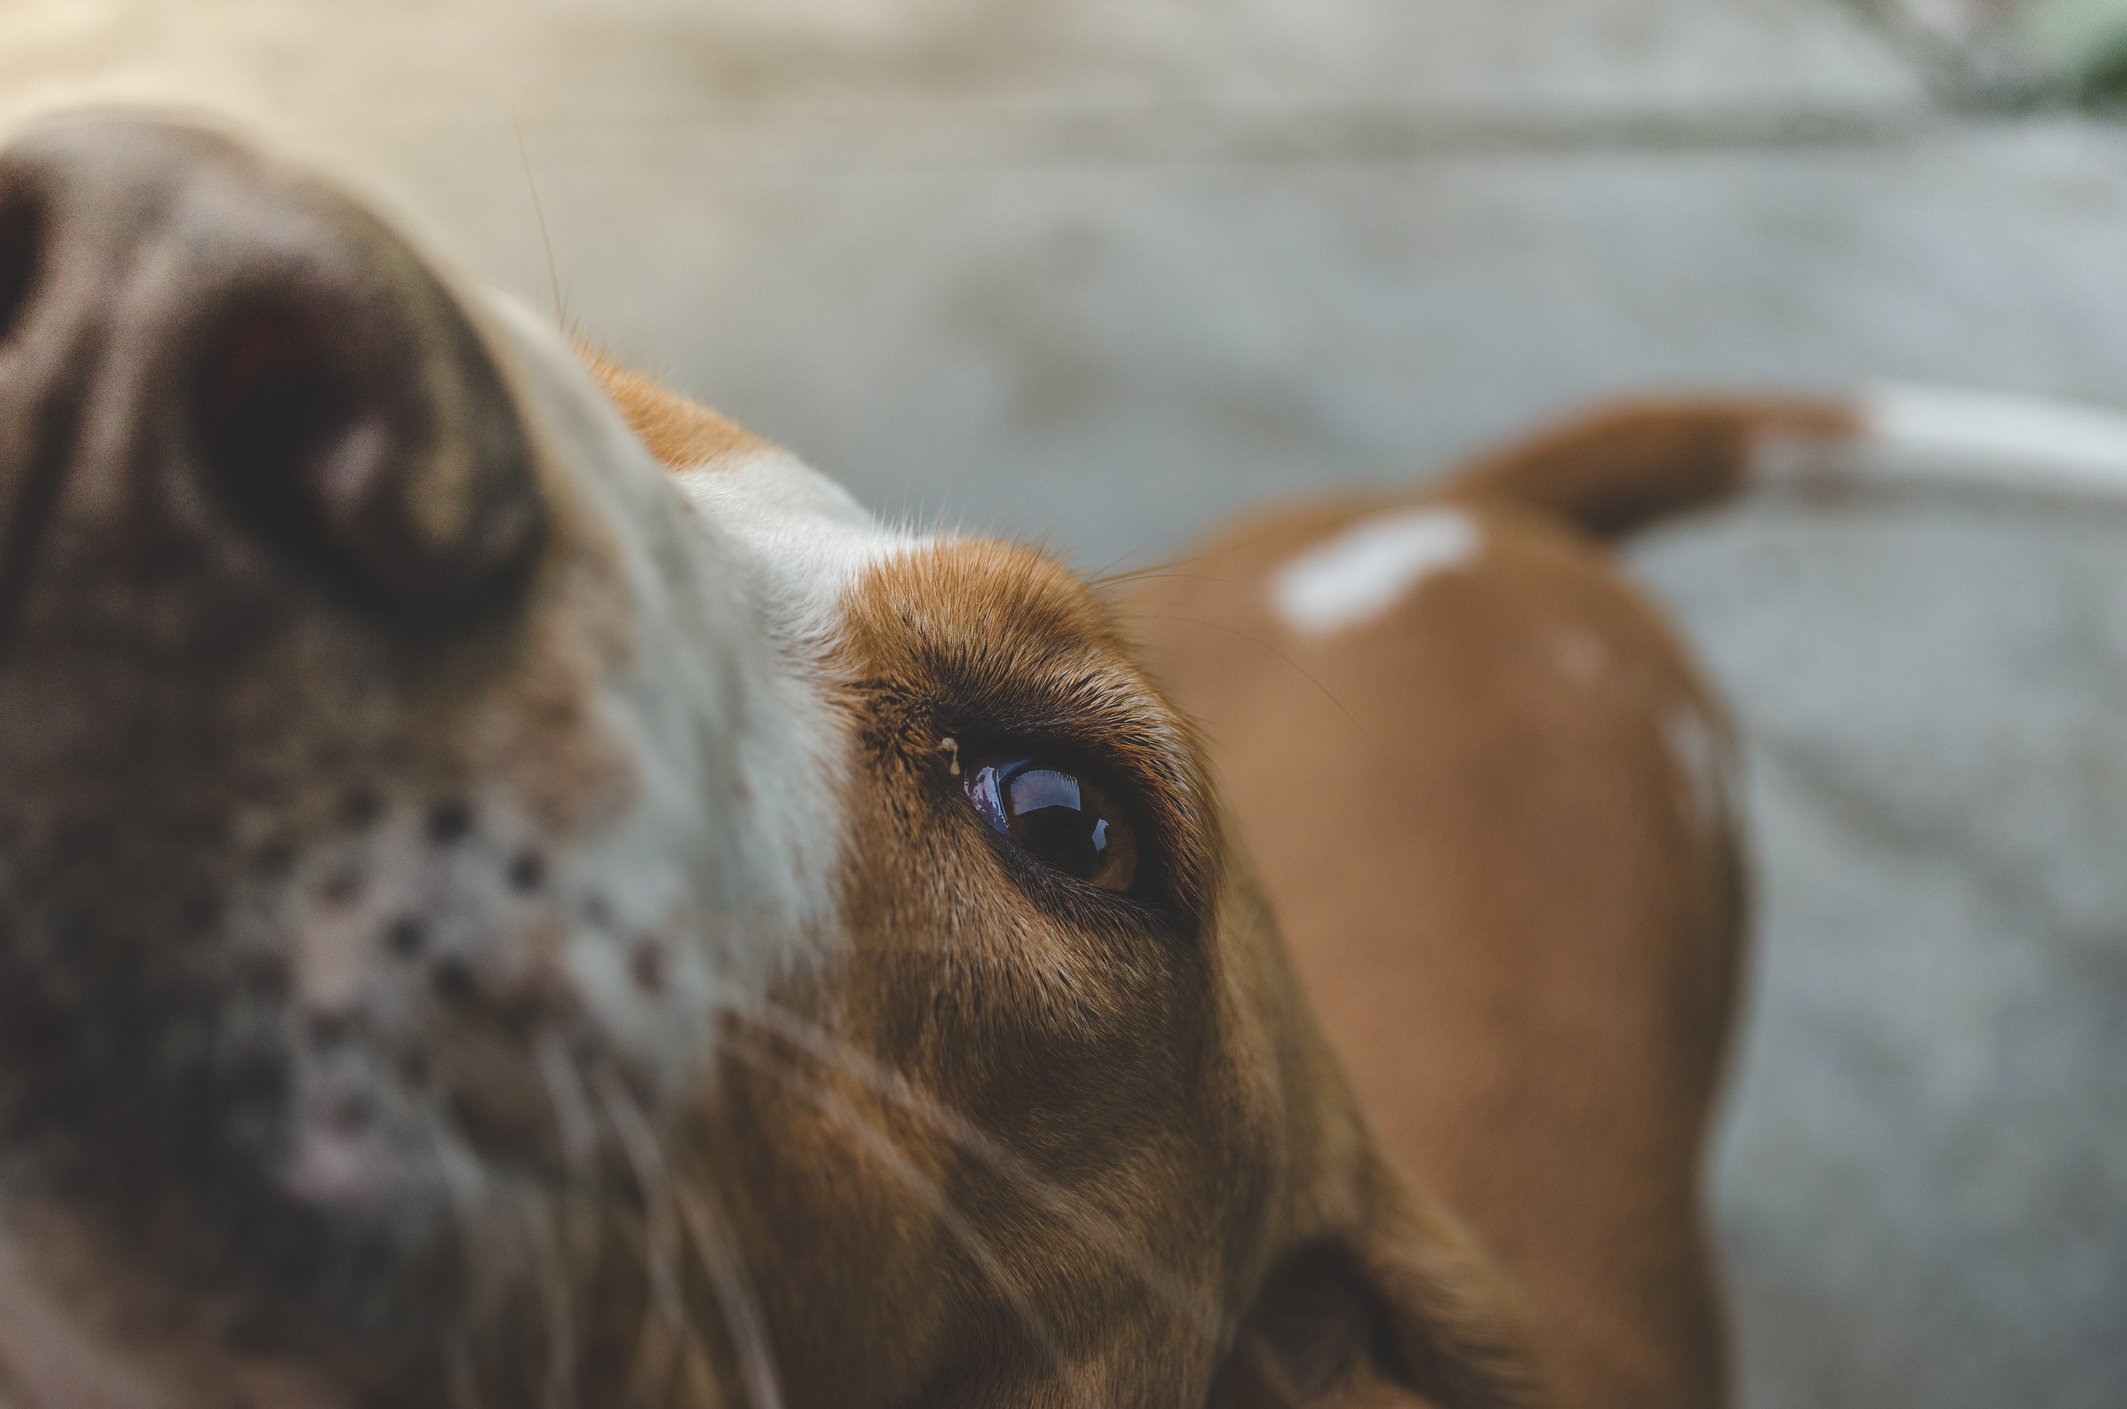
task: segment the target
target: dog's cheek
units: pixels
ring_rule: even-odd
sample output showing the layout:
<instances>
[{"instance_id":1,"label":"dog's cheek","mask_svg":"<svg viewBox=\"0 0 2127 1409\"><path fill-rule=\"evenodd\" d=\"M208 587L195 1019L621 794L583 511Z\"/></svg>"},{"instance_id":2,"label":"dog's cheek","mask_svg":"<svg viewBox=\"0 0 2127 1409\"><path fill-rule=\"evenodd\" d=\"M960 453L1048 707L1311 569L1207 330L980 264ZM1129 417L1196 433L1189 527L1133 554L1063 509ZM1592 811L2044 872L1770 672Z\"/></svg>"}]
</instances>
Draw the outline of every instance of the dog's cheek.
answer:
<instances>
[{"instance_id":1,"label":"dog's cheek","mask_svg":"<svg viewBox=\"0 0 2127 1409\"><path fill-rule=\"evenodd\" d=\"M1424 1204L1383 1170L1376 1173L1391 1180L1359 1226L1313 1238L1277 1264L1263 1283L1205 1409L1532 1409L1550 1402L1514 1293L1461 1228Z\"/></svg>"}]
</instances>

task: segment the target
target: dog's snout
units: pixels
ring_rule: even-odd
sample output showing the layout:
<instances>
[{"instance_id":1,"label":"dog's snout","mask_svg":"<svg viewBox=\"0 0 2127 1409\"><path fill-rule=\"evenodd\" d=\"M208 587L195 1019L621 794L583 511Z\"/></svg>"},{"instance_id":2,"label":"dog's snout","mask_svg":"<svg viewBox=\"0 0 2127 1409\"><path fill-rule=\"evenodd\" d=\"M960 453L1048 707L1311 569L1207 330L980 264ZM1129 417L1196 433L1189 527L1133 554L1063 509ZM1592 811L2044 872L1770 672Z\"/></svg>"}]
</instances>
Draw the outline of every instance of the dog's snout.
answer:
<instances>
[{"instance_id":1,"label":"dog's snout","mask_svg":"<svg viewBox=\"0 0 2127 1409\"><path fill-rule=\"evenodd\" d=\"M571 1286L604 1288L609 1255L641 1244L630 1218L695 1159L682 1147L724 1066L724 1016L741 997L798 971L834 907L835 828L819 821L842 747L800 641L832 577L874 551L869 523L850 500L760 446L761 542L717 518L632 426L612 384L559 331L500 296L463 290L354 197L235 141L152 118L62 117L0 146L0 1188L9 1211L61 1207L150 1294L182 1290L173 1339L239 1342L247 1359L300 1348L345 1366L361 1403L430 1404L461 1327L495 1325L463 1384L532 1383L506 1352L537 1301L521 1249L556 1252ZM765 553L787 533L807 544L788 616ZM623 1340L584 1342L585 1366L631 1353L636 1317ZM524 1213L558 1232L537 1250L511 1233ZM220 1392L188 1358L178 1399ZM31 1211L0 1228L3 1277ZM145 1377L129 1405L167 1398Z\"/></svg>"},{"instance_id":2,"label":"dog's snout","mask_svg":"<svg viewBox=\"0 0 2127 1409\"><path fill-rule=\"evenodd\" d=\"M271 252L252 268L236 262L226 287L202 289L185 359L190 375L179 390L180 439L207 479L248 527L309 568L386 605L426 608L458 603L493 591L525 563L540 526L539 502L526 438L495 365L443 290L409 262L396 268L363 267L361 249L342 249L277 268Z\"/></svg>"},{"instance_id":3,"label":"dog's snout","mask_svg":"<svg viewBox=\"0 0 2127 1409\"><path fill-rule=\"evenodd\" d=\"M283 569L376 609L421 615L508 596L525 580L546 520L530 437L501 370L462 304L402 240L343 196L218 137L140 118L74 119L28 136L0 159L0 399L48 440L54 418L33 408L71 406L72 460L101 454L124 469L103 473L129 482L113 501L192 505L193 531L263 547Z\"/></svg>"}]
</instances>

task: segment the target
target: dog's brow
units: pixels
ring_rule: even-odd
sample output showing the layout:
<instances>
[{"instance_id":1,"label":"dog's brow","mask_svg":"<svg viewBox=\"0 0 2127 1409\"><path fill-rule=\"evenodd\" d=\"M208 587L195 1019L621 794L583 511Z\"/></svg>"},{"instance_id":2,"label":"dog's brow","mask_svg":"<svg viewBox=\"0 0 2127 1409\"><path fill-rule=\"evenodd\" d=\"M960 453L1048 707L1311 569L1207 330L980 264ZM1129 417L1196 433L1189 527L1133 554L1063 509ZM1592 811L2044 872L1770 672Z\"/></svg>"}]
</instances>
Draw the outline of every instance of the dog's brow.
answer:
<instances>
[{"instance_id":1,"label":"dog's brow","mask_svg":"<svg viewBox=\"0 0 2127 1409\"><path fill-rule=\"evenodd\" d=\"M748 586L770 619L771 626L787 640L820 647L834 634L845 594L875 565L916 548L927 540L885 527L837 484L782 450L764 445L708 466L683 470L677 476L689 502L741 559Z\"/></svg>"}]
</instances>

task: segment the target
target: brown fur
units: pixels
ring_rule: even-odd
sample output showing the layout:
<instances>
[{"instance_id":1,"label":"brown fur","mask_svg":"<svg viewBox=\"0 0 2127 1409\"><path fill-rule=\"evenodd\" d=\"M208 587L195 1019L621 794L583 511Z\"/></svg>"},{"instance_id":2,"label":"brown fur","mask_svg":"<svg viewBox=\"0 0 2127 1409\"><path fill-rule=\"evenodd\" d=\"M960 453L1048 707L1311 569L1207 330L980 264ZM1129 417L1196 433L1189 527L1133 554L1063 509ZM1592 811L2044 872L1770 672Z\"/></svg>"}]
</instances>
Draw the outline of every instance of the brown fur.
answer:
<instances>
[{"instance_id":1,"label":"brown fur","mask_svg":"<svg viewBox=\"0 0 2127 1409\"><path fill-rule=\"evenodd\" d=\"M669 391L650 379L587 347L579 347L585 361L646 447L664 464L677 468L709 465L768 448L766 442L720 414Z\"/></svg>"},{"instance_id":2,"label":"brown fur","mask_svg":"<svg viewBox=\"0 0 2127 1409\"><path fill-rule=\"evenodd\" d=\"M1507 501L1542 510L1599 538L1616 538L1653 523L1729 499L1743 489L1757 452L1775 438L1800 442L1844 439L1859 429L1854 411L1845 403L1819 399L1736 398L1626 401L1568 419L1483 455L1457 475L1447 493L1484 502Z\"/></svg>"},{"instance_id":3,"label":"brown fur","mask_svg":"<svg viewBox=\"0 0 2127 1409\"><path fill-rule=\"evenodd\" d=\"M1734 996L1741 883L1725 820L1675 731L1718 727L1682 652L1589 538L1732 490L1760 433L1838 434L1837 411L1798 405L1641 408L1535 439L1442 491L1483 530L1482 551L1337 636L1287 635L1265 593L1291 555L1396 500L1333 502L1259 518L1118 608L1037 552L973 539L875 545L852 513L790 522L858 545L782 616L738 491L817 492L747 432L590 353L585 360L644 445L691 480L703 516L738 505L716 538L592 407L599 393L530 338L504 356L411 250L343 200L227 144L147 121L103 119L55 130L0 161L0 232L32 241L34 278L0 411L0 479L16 492L15 616L0 687L10 886L0 918L0 1077L13 1179L0 1265L0 1376L65 1399L108 1354L107 1404L759 1406L748 1371L771 1365L790 1409L1412 1409L1719 1404L1725 1385L1718 1294L1702 1228L1700 1164ZM956 771L994 747L1060 760L1113 793L1147 860L1127 895L1073 880L989 829ZM311 380L257 382L291 333ZM750 823L806 865L732 844ZM237 357L194 334L230 318ZM390 450L350 477L341 455Z\"/></svg>"},{"instance_id":4,"label":"brown fur","mask_svg":"<svg viewBox=\"0 0 2127 1409\"><path fill-rule=\"evenodd\" d=\"M1718 710L1662 619L1581 534L1609 538L1737 493L1765 437L1841 437L1855 427L1839 402L1743 400L1625 403L1572 419L1481 457L1432 497L1469 505L1483 528L1479 563L1426 584L1382 619L1320 643L1292 638L1268 609L1268 577L1304 548L1397 501L1386 498L1296 506L1248 521L1130 593L1123 612L1149 663L1216 743L1219 779L1290 938L1309 991L1394 1159L1474 1226L1532 1295L1564 1404L1698 1408L1725 1400L1727 1373L1719 1288L1703 1226L1703 1152L1735 1003L1743 885L1732 835L1694 824L1690 788L1662 734L1664 715L1684 710L1724 733ZM931 562L892 595L958 623L953 640L1009 635L1047 590L1070 601L1053 569L1030 558L978 591ZM605 375L637 427L684 423L688 414L644 381ZM665 458L684 465L705 455L693 444Z\"/></svg>"},{"instance_id":5,"label":"brown fur","mask_svg":"<svg viewBox=\"0 0 2127 1409\"><path fill-rule=\"evenodd\" d=\"M821 1126L790 1108L790 1091L733 1083L760 1110L735 1124L766 1136L724 1188L769 1196L738 1222L762 1233L754 1255L778 1269L767 1289L793 1404L1210 1404L1215 1409L1359 1403L1367 1383L1453 1407L1519 1404L1537 1372L1520 1351L1510 1303L1463 1232L1386 1170L1303 1004L1253 874L1230 855L1191 729L1128 660L1113 622L1076 579L1036 553L997 543L955 543L892 562L854 589L839 677L861 750L850 810L859 854L843 900L854 953L818 1002L858 1053L1003 1157L985 1160L784 1039L778 1055L810 1077ZM1165 862L1157 899L1137 904L1077 894L1005 857L959 795L951 760L980 749L977 719L1097 762L1126 785ZM850 1122L894 1131L897 1155L850 1166ZM1316 1366L1308 1393L1266 1393L1295 1358ZM956 1194L951 1214L926 1204L900 1161ZM786 1230L802 1222L814 1233L794 1251ZM861 1284L842 1274L852 1255L870 1272Z\"/></svg>"},{"instance_id":6,"label":"brown fur","mask_svg":"<svg viewBox=\"0 0 2127 1409\"><path fill-rule=\"evenodd\" d=\"M1717 710L1666 626L1600 550L1555 517L1497 497L1498 485L1548 486L1557 505L1598 503L1600 485L1556 482L1557 446L1576 443L1595 467L1640 463L1675 484L1720 468L1687 458L1634 462L1649 445L1698 446L1707 416L1677 427L1631 411L1535 441L1535 458L1494 457L1436 497L1467 504L1483 535L1476 561L1423 582L1384 616L1322 641L1294 637L1269 610L1267 579L1294 554L1393 502L1354 500L1258 517L1132 593L1127 615L1151 665L1208 731L1243 841L1257 855L1314 1001L1394 1158L1473 1225L1531 1295L1564 1405L1698 1409L1726 1401L1726 1361L1719 1292L1704 1228L1702 1155L1735 1001L1743 890L1731 834L1694 823L1691 785L1664 744L1662 721L1679 710L1718 723ZM1612 494L1597 519L1610 527L1645 512L1649 500Z\"/></svg>"},{"instance_id":7,"label":"brown fur","mask_svg":"<svg viewBox=\"0 0 2127 1409\"><path fill-rule=\"evenodd\" d=\"M296 1409L600 1403L637 1409L1068 1409L1338 1409L1389 1402L1486 1409L1537 1403L1540 1378L1514 1298L1460 1224L1390 1166L1305 1004L1256 872L1233 846L1194 731L1133 662L1114 617L1079 579L1029 549L960 539L880 551L839 505L788 524L863 548L781 610L772 537L713 522L717 489L834 497L731 424L592 356L593 387L536 331L475 318L409 247L345 199L234 142L149 120L111 116L57 124L0 153L0 228L35 271L0 348L0 489L14 493L13 623L0 676L0 969L1 1383L52 1402L107 1364L110 1409L274 1402ZM1035 751L1103 781L1146 844L1128 895L1077 882L991 831L954 771L988 747ZM595 404L603 389L643 443L703 497L660 478Z\"/></svg>"}]
</instances>

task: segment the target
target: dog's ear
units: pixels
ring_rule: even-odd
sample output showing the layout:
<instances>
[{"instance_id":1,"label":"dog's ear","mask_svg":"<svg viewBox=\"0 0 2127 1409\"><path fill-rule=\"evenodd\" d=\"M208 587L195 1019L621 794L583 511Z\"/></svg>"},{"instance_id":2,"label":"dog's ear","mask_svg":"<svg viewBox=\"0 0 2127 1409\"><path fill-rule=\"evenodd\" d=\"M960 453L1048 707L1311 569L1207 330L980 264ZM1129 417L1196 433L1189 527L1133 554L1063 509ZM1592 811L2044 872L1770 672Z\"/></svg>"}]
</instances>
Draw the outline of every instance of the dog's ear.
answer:
<instances>
[{"instance_id":1,"label":"dog's ear","mask_svg":"<svg viewBox=\"0 0 2127 1409\"><path fill-rule=\"evenodd\" d=\"M1266 1278L1205 1409L1535 1409L1549 1402L1516 1298L1466 1233L1444 1216L1429 1215L1400 1197L1354 1232L1317 1239L1285 1258Z\"/></svg>"}]
</instances>

